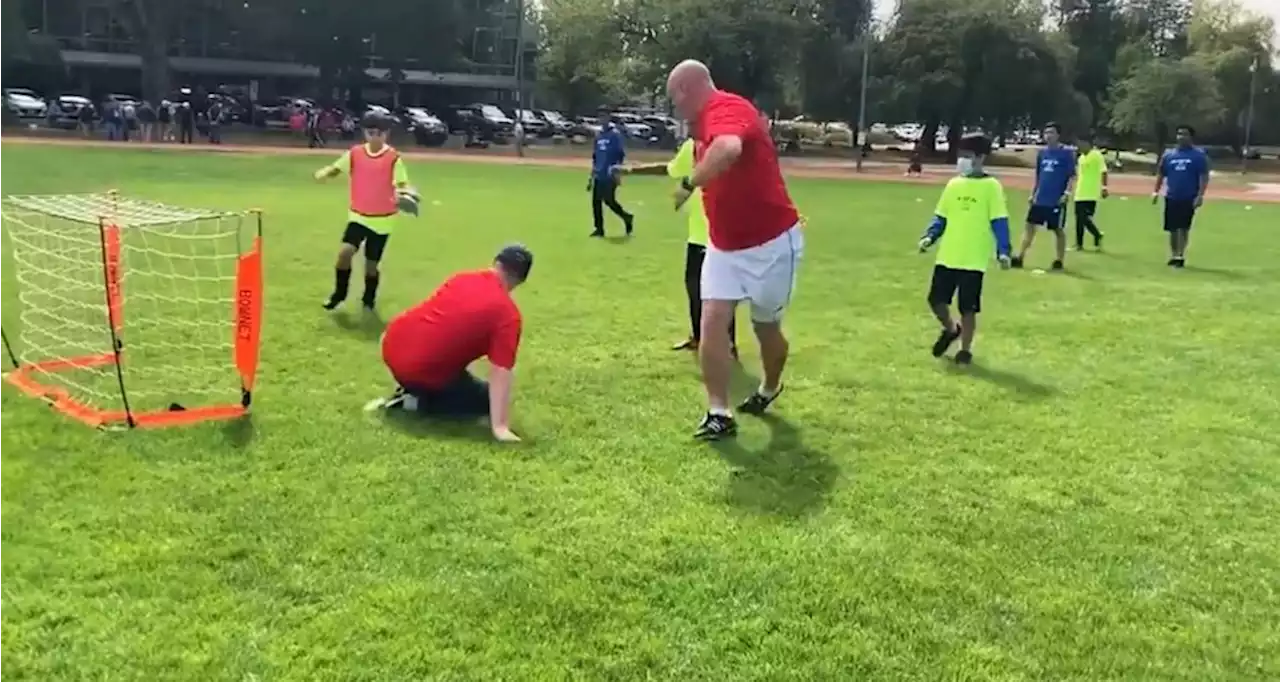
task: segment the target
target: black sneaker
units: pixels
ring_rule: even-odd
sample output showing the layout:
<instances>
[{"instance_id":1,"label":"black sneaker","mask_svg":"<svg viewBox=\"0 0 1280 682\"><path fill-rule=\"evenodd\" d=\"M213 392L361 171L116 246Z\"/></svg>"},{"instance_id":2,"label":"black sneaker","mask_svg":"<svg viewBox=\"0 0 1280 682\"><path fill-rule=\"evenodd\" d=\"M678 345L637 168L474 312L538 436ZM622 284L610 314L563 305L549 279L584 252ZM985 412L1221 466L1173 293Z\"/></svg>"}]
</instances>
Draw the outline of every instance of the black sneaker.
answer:
<instances>
[{"instance_id":1,"label":"black sneaker","mask_svg":"<svg viewBox=\"0 0 1280 682\"><path fill-rule=\"evenodd\" d=\"M633 231L634 223L634 215L631 215L624 219L625 233L627 236L631 236Z\"/></svg>"},{"instance_id":2,"label":"black sneaker","mask_svg":"<svg viewBox=\"0 0 1280 682\"><path fill-rule=\"evenodd\" d=\"M1019 269L1023 268L1023 257L1013 257L1011 260L1011 267Z\"/></svg>"},{"instance_id":3,"label":"black sneaker","mask_svg":"<svg viewBox=\"0 0 1280 682\"><path fill-rule=\"evenodd\" d=\"M1180 257L1178 258L1172 259L1171 265L1175 268L1180 269L1185 268L1185 257Z\"/></svg>"},{"instance_id":4,"label":"black sneaker","mask_svg":"<svg viewBox=\"0 0 1280 682\"><path fill-rule=\"evenodd\" d=\"M1172 267L1177 265L1177 258L1171 258L1167 261L1166 265Z\"/></svg>"},{"instance_id":5,"label":"black sneaker","mask_svg":"<svg viewBox=\"0 0 1280 682\"><path fill-rule=\"evenodd\" d=\"M1099 236L1094 239L1094 247L1096 251L1102 251L1103 249L1102 244L1103 240L1103 236Z\"/></svg>"},{"instance_id":6,"label":"black sneaker","mask_svg":"<svg viewBox=\"0 0 1280 682\"><path fill-rule=\"evenodd\" d=\"M1064 270L1064 265L1063 261L1059 260L1054 260L1051 266L1051 270L1056 271L1060 271Z\"/></svg>"},{"instance_id":7,"label":"black sneaker","mask_svg":"<svg viewBox=\"0 0 1280 682\"><path fill-rule=\"evenodd\" d=\"M935 358L943 356L950 347L961 336L961 328L957 324L954 330L943 329L940 333L932 348L932 354Z\"/></svg>"},{"instance_id":8,"label":"black sneaker","mask_svg":"<svg viewBox=\"0 0 1280 682\"><path fill-rule=\"evenodd\" d=\"M733 436L737 434L737 424L732 416L712 414L708 412L704 417L695 431L694 436L695 440L713 441Z\"/></svg>"},{"instance_id":9,"label":"black sneaker","mask_svg":"<svg viewBox=\"0 0 1280 682\"><path fill-rule=\"evenodd\" d=\"M331 311L335 309L343 303L344 299L332 296L322 305L325 310Z\"/></svg>"},{"instance_id":10,"label":"black sneaker","mask_svg":"<svg viewBox=\"0 0 1280 682\"><path fill-rule=\"evenodd\" d=\"M778 397L784 389L784 385L780 384L777 391L771 396L765 396L758 389L738 406L738 410L746 414L759 415L764 413L767 409Z\"/></svg>"},{"instance_id":11,"label":"black sneaker","mask_svg":"<svg viewBox=\"0 0 1280 682\"><path fill-rule=\"evenodd\" d=\"M593 238L601 238L605 236L604 230L594 230L589 236Z\"/></svg>"},{"instance_id":12,"label":"black sneaker","mask_svg":"<svg viewBox=\"0 0 1280 682\"><path fill-rule=\"evenodd\" d=\"M961 350L955 355L955 362L959 365L972 365L973 357L971 351Z\"/></svg>"}]
</instances>

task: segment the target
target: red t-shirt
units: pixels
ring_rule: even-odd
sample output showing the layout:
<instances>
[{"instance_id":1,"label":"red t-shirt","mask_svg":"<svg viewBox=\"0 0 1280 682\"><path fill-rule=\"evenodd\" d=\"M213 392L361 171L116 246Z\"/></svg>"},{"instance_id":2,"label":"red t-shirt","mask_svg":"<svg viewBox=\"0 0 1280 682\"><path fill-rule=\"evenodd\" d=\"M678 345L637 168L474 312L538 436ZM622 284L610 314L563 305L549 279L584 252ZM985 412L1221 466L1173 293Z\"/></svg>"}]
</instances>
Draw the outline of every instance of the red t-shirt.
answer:
<instances>
[{"instance_id":1,"label":"red t-shirt","mask_svg":"<svg viewBox=\"0 0 1280 682\"><path fill-rule=\"evenodd\" d=\"M709 223L711 244L718 250L739 250L761 245L781 235L798 223L799 215L789 197L779 167L776 150L770 134L757 109L747 99L732 93L716 90L694 124L695 155L699 160L716 136L735 135L743 140L742 154L732 166L702 188L705 210Z\"/></svg>"},{"instance_id":2,"label":"red t-shirt","mask_svg":"<svg viewBox=\"0 0 1280 682\"><path fill-rule=\"evenodd\" d=\"M493 365L506 369L514 368L522 329L522 319L518 309L495 271L488 270L458 273L444 282L430 297L392 319L387 328L382 341L383 360L397 381L403 386L424 389L438 389L457 379L473 361L486 356Z\"/></svg>"}]
</instances>

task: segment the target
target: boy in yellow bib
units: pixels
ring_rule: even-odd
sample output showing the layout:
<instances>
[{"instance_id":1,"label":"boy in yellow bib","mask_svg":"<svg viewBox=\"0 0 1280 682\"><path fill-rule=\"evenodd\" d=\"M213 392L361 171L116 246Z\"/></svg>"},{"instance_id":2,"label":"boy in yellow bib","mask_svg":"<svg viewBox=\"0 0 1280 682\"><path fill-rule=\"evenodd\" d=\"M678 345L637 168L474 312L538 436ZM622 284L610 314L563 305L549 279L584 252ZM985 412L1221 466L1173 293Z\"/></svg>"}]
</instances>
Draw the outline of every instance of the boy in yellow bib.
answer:
<instances>
[{"instance_id":1,"label":"boy in yellow bib","mask_svg":"<svg viewBox=\"0 0 1280 682\"><path fill-rule=\"evenodd\" d=\"M1003 269L1011 265L1011 246L1007 205L1003 188L997 179L984 173L983 162L991 149L991 141L982 134L972 133L962 137L958 146L958 176L949 181L940 198L932 221L918 245L921 252L938 242L937 259L927 300L942 329L932 348L932 356L941 357L958 338L962 347L955 357L956 364L966 365L972 362L971 348L981 307L981 298L984 274L994 253ZM951 304L956 295L960 321L956 321L951 312Z\"/></svg>"},{"instance_id":2,"label":"boy in yellow bib","mask_svg":"<svg viewBox=\"0 0 1280 682\"><path fill-rule=\"evenodd\" d=\"M675 344L673 350L681 351L688 350L697 351L700 341L702 303L701 298L701 272L709 238L709 223L705 213L700 189L696 189L681 209L687 213L688 229L685 268L685 284L691 328L691 333L688 338ZM621 174L652 175L665 175L672 178L683 178L692 174L695 164L694 139L688 138L679 148L674 158L670 162L630 166L617 166L614 171ZM735 321L731 320L730 325L731 353L737 358Z\"/></svg>"},{"instance_id":3,"label":"boy in yellow bib","mask_svg":"<svg viewBox=\"0 0 1280 682\"><path fill-rule=\"evenodd\" d=\"M417 193L410 186L406 165L396 149L387 143L391 121L379 114L370 112L361 121L365 143L351 148L334 163L318 170L313 176L318 180L325 180L347 172L350 177L348 221L336 261L334 290L324 305L325 310L333 310L347 298L354 256L363 245L365 252L365 285L361 303L366 310L374 311L380 275L379 265L389 238L401 210L417 215Z\"/></svg>"},{"instance_id":4,"label":"boy in yellow bib","mask_svg":"<svg viewBox=\"0 0 1280 682\"><path fill-rule=\"evenodd\" d=\"M1099 202L1109 196L1108 187L1108 172L1105 158L1102 152L1096 148L1090 136L1084 136L1079 140L1078 147L1081 155L1078 164L1078 175L1074 198L1076 250L1083 251L1086 231L1092 236L1095 248L1100 251L1102 247L1103 235L1094 220Z\"/></svg>"}]
</instances>

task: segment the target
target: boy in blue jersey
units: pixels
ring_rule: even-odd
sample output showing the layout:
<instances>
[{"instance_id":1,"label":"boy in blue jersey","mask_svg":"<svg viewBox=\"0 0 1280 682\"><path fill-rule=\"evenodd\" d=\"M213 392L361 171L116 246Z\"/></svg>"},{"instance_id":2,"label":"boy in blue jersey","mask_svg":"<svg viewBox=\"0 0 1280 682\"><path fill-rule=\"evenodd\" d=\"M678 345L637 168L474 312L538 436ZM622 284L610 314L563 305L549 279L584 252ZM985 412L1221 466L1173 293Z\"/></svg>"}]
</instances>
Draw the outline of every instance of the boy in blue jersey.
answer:
<instances>
[{"instance_id":1,"label":"boy in blue jersey","mask_svg":"<svg viewBox=\"0 0 1280 682\"><path fill-rule=\"evenodd\" d=\"M1034 242L1037 227L1043 227L1054 232L1056 243L1056 256L1051 269L1058 271L1063 269L1067 242L1064 227L1065 208L1076 176L1076 158L1074 150L1060 144L1060 129L1056 123L1050 122L1045 127L1043 132L1046 145L1037 153L1034 188L1029 199L1030 206L1027 215L1023 238L1019 252L1012 260L1012 267L1021 268L1026 254Z\"/></svg>"},{"instance_id":2,"label":"boy in blue jersey","mask_svg":"<svg viewBox=\"0 0 1280 682\"><path fill-rule=\"evenodd\" d=\"M634 216L625 210L616 200L617 176L613 169L625 161L625 144L622 136L613 122L605 122L595 138L591 174L587 186L587 191L592 194L593 230L590 237L604 237L604 220L603 207L608 206L611 211L623 220L625 231L628 236L632 234Z\"/></svg>"},{"instance_id":3,"label":"boy in blue jersey","mask_svg":"<svg viewBox=\"0 0 1280 682\"><path fill-rule=\"evenodd\" d=\"M1163 155L1160 161L1152 202L1157 203L1163 186L1165 188L1164 229L1169 235L1170 255L1167 265L1177 268L1185 267L1185 254L1195 213L1202 204L1210 180L1210 166L1207 154L1201 149L1194 146L1194 128L1188 125L1178 126L1176 134L1177 146Z\"/></svg>"},{"instance_id":4,"label":"boy in blue jersey","mask_svg":"<svg viewBox=\"0 0 1280 682\"><path fill-rule=\"evenodd\" d=\"M941 357L958 338L962 347L955 357L957 364L966 365L972 362L971 349L977 326L976 318L981 308L981 297L984 274L994 252L1002 268L1009 268L1011 247L1007 206L1003 189L997 179L984 173L983 163L991 148L990 140L981 134L967 134L959 140L957 169L960 174L948 182L939 200L933 220L918 243L922 253L935 243L940 243L927 300L942 329L932 348L933 357ZM950 310L952 299L958 294L960 321L956 321Z\"/></svg>"}]
</instances>

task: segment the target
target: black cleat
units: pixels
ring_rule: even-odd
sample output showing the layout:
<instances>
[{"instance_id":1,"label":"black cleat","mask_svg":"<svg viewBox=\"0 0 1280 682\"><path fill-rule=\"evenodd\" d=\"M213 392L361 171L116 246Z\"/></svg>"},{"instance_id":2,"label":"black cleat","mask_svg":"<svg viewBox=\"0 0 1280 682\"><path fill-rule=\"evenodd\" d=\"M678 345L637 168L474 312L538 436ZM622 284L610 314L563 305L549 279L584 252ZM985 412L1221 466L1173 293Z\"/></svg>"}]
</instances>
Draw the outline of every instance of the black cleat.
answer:
<instances>
[{"instance_id":1,"label":"black cleat","mask_svg":"<svg viewBox=\"0 0 1280 682\"><path fill-rule=\"evenodd\" d=\"M594 230L589 236L593 238L603 238L606 234L601 230Z\"/></svg>"},{"instance_id":2,"label":"black cleat","mask_svg":"<svg viewBox=\"0 0 1280 682\"><path fill-rule=\"evenodd\" d=\"M934 358L942 357L950 347L961 336L961 329L958 324L954 330L943 329L932 347L931 352Z\"/></svg>"},{"instance_id":3,"label":"black cleat","mask_svg":"<svg viewBox=\"0 0 1280 682\"><path fill-rule=\"evenodd\" d=\"M1180 269L1185 268L1185 257L1180 257L1178 258L1172 259L1171 265L1175 268Z\"/></svg>"},{"instance_id":4,"label":"black cleat","mask_svg":"<svg viewBox=\"0 0 1280 682\"><path fill-rule=\"evenodd\" d=\"M1172 258L1172 257L1167 261L1166 265L1171 267L1176 266L1177 262L1177 258Z\"/></svg>"},{"instance_id":5,"label":"black cleat","mask_svg":"<svg viewBox=\"0 0 1280 682\"><path fill-rule=\"evenodd\" d=\"M712 414L708 412L704 417L695 431L694 436L695 440L712 441L734 436L737 432L737 424L732 416Z\"/></svg>"},{"instance_id":6,"label":"black cleat","mask_svg":"<svg viewBox=\"0 0 1280 682\"><path fill-rule=\"evenodd\" d=\"M325 310L331 311L335 309L343 303L344 299L332 296L322 305Z\"/></svg>"},{"instance_id":7,"label":"black cleat","mask_svg":"<svg viewBox=\"0 0 1280 682\"><path fill-rule=\"evenodd\" d=\"M625 233L627 236L631 236L633 232L634 222L634 214L624 219Z\"/></svg>"},{"instance_id":8,"label":"black cleat","mask_svg":"<svg viewBox=\"0 0 1280 682\"><path fill-rule=\"evenodd\" d=\"M1094 238L1094 246L1095 250L1101 252L1103 249L1102 244L1103 240L1103 236L1099 236Z\"/></svg>"},{"instance_id":9,"label":"black cleat","mask_svg":"<svg viewBox=\"0 0 1280 682\"><path fill-rule=\"evenodd\" d=\"M956 364L964 366L971 365L973 360L972 354L970 351L962 350L956 354L955 359Z\"/></svg>"},{"instance_id":10,"label":"black cleat","mask_svg":"<svg viewBox=\"0 0 1280 682\"><path fill-rule=\"evenodd\" d=\"M1010 263L1011 267L1019 269L1023 268L1023 257L1013 257Z\"/></svg>"},{"instance_id":11,"label":"black cleat","mask_svg":"<svg viewBox=\"0 0 1280 682\"><path fill-rule=\"evenodd\" d=\"M1051 270L1056 271L1064 271L1064 265L1063 261L1059 260L1054 260L1051 266Z\"/></svg>"},{"instance_id":12,"label":"black cleat","mask_svg":"<svg viewBox=\"0 0 1280 682\"><path fill-rule=\"evenodd\" d=\"M753 394L743 401L738 407L740 411L747 414L758 415L763 414L767 409L778 397L784 389L784 385L780 384L776 392L771 396L766 396L757 389Z\"/></svg>"}]
</instances>

